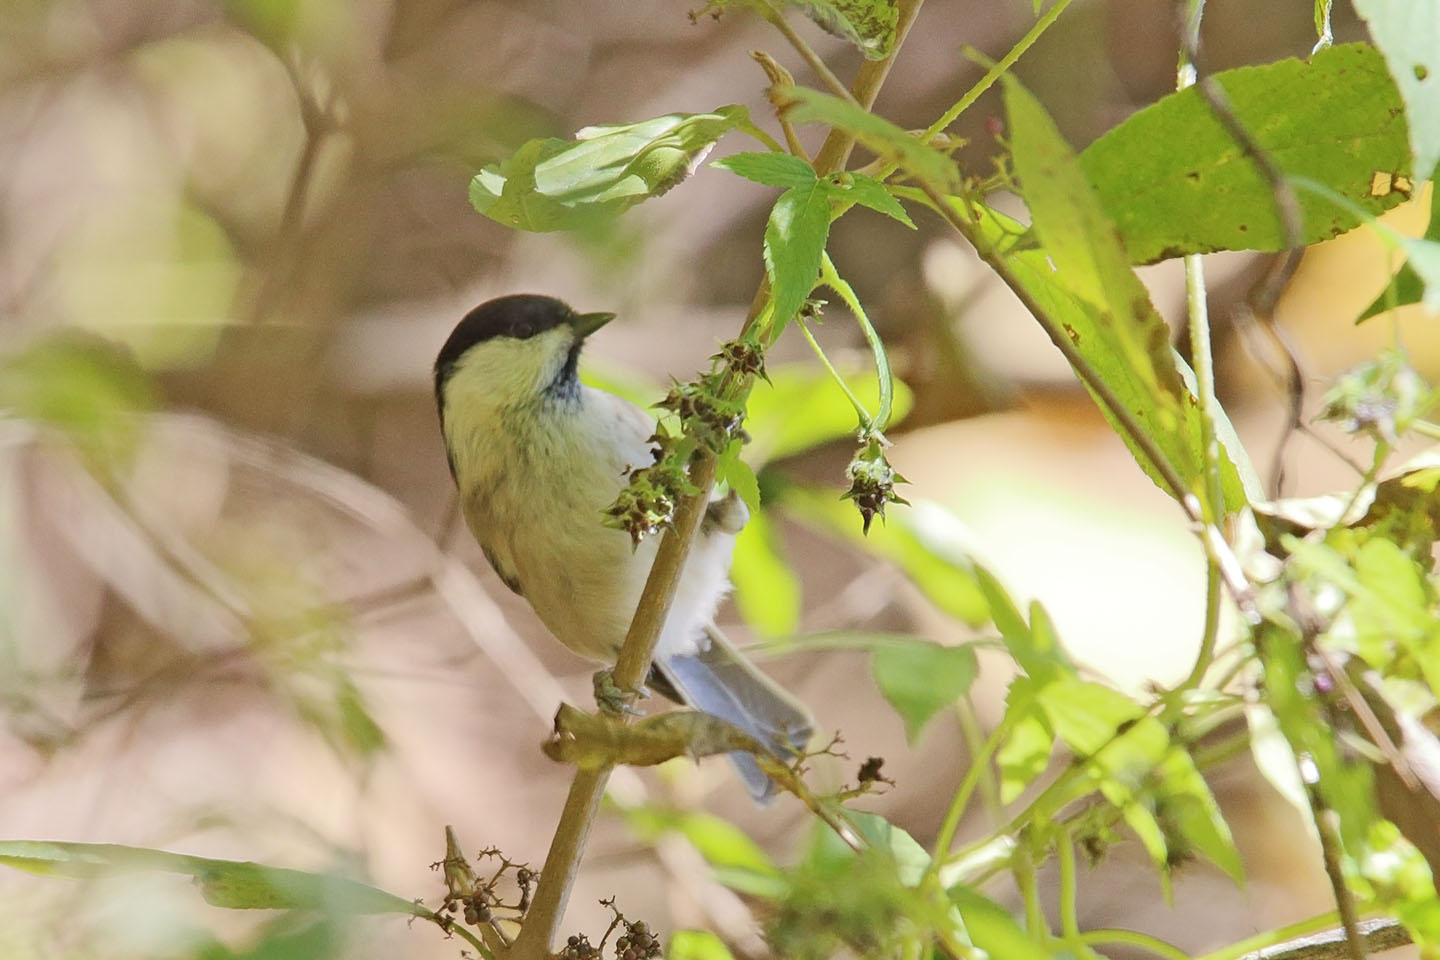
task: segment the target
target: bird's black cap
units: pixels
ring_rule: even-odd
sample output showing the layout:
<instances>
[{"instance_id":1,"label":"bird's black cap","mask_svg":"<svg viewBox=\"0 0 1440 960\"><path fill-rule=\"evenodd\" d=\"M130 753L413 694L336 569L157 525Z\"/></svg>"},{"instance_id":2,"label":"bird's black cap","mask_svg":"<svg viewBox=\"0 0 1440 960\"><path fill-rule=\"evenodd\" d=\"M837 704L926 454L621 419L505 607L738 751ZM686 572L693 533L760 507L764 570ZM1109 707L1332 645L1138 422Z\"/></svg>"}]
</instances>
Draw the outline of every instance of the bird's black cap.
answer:
<instances>
[{"instance_id":1,"label":"bird's black cap","mask_svg":"<svg viewBox=\"0 0 1440 960\"><path fill-rule=\"evenodd\" d=\"M572 328L576 334L576 341L562 376L573 378L581 341L614 316L606 313L577 314L569 305L556 298L531 294L515 294L492 299L471 310L457 325L439 352L434 367L436 398L443 412L443 388L462 356L473 346L497 338L528 339L562 325Z\"/></svg>"}]
</instances>

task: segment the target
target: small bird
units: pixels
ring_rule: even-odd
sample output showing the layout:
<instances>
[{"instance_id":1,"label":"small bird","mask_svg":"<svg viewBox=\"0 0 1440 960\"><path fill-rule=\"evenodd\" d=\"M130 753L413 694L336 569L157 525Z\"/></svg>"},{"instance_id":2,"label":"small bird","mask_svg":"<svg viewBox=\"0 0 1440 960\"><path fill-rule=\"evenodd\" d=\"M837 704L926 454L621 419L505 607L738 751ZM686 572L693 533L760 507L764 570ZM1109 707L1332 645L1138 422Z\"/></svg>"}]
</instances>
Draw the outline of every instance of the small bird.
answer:
<instances>
[{"instance_id":1,"label":"small bird","mask_svg":"<svg viewBox=\"0 0 1440 960\"><path fill-rule=\"evenodd\" d=\"M447 455L467 524L494 570L509 588L526 599L545 626L570 650L593 660L614 664L658 549L653 536L633 547L629 533L602 524L602 511L613 503L632 470L653 464L655 420L636 405L613 394L581 384L576 370L585 339L613 318L609 313L578 314L560 300L540 295L510 295L484 302L462 318L440 351L434 367L436 398ZM648 685L664 695L736 725L784 760L806 745L814 726L806 708L748 661L712 625L715 610L730 588L728 574L735 536L749 517L743 502L732 494L713 495L655 649ZM748 753L731 754L752 796L763 802L776 788Z\"/></svg>"}]
</instances>

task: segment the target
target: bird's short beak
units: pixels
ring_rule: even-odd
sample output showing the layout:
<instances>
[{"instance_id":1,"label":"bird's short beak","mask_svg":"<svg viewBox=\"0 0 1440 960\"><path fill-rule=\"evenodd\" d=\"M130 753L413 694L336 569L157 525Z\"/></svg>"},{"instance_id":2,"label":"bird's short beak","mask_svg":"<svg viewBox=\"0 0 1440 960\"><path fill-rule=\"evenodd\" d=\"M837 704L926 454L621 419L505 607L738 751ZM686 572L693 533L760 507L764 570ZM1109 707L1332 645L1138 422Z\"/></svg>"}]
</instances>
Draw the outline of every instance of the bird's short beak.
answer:
<instances>
[{"instance_id":1,"label":"bird's short beak","mask_svg":"<svg viewBox=\"0 0 1440 960\"><path fill-rule=\"evenodd\" d=\"M583 340L615 318L615 313L599 312L598 313L578 314L572 316L569 322L577 338Z\"/></svg>"}]
</instances>

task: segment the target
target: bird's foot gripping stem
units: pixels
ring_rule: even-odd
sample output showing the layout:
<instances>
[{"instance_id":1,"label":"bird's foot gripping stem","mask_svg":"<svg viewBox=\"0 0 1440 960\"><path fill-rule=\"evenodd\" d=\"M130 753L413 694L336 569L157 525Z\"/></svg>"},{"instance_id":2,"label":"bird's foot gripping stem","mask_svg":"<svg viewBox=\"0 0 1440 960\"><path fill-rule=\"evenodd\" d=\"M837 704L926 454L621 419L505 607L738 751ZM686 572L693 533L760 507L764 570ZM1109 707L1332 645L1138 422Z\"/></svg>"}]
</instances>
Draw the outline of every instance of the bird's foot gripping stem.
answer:
<instances>
[{"instance_id":1,"label":"bird's foot gripping stem","mask_svg":"<svg viewBox=\"0 0 1440 960\"><path fill-rule=\"evenodd\" d=\"M637 699L646 695L643 691L623 690L614 681L612 669L606 668L593 675L593 690L596 701L602 712L616 716L640 716L640 712L632 706Z\"/></svg>"}]
</instances>

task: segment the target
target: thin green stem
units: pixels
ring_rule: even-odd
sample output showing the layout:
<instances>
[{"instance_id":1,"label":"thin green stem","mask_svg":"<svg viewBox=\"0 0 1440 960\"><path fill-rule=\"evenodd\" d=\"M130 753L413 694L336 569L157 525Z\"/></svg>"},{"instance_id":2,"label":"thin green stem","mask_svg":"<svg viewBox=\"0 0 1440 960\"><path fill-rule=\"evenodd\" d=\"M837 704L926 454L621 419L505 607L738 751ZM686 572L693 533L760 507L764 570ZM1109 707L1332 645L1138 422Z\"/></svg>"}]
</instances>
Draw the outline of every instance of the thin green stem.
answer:
<instances>
[{"instance_id":1,"label":"thin green stem","mask_svg":"<svg viewBox=\"0 0 1440 960\"><path fill-rule=\"evenodd\" d=\"M1134 947L1171 960L1191 960L1190 955L1179 948L1157 937L1136 931L1116 928L1106 928L1087 931L1079 935L1078 941L1087 946L1103 944L1114 944Z\"/></svg>"},{"instance_id":2,"label":"thin green stem","mask_svg":"<svg viewBox=\"0 0 1440 960\"><path fill-rule=\"evenodd\" d=\"M956 716L968 751L973 758L984 754L986 743L981 724L972 697L964 697L955 706ZM980 780L976 788L988 818L992 821L998 821L1003 812L998 781L989 762L981 765Z\"/></svg>"},{"instance_id":3,"label":"thin green stem","mask_svg":"<svg viewBox=\"0 0 1440 960\"><path fill-rule=\"evenodd\" d=\"M1333 45L1332 13L1332 0L1316 0L1316 14L1317 42L1312 50L1312 55Z\"/></svg>"},{"instance_id":4,"label":"thin green stem","mask_svg":"<svg viewBox=\"0 0 1440 960\"><path fill-rule=\"evenodd\" d=\"M1062 936L1067 940L1080 941L1080 935L1077 912L1077 868L1071 828L1066 827L1061 833L1056 846L1059 875L1059 905L1061 929Z\"/></svg>"},{"instance_id":5,"label":"thin green stem","mask_svg":"<svg viewBox=\"0 0 1440 960\"><path fill-rule=\"evenodd\" d=\"M1024 55L1056 21L1073 0L1058 0L999 61L995 62L987 71L958 101L927 128L920 138L921 142L927 143L934 137L945 130L966 110L970 107ZM877 179L887 179L899 166L893 162L880 168L876 175Z\"/></svg>"},{"instance_id":6,"label":"thin green stem","mask_svg":"<svg viewBox=\"0 0 1440 960\"><path fill-rule=\"evenodd\" d=\"M821 276L820 283L836 291L857 320L874 358L877 376L879 396L879 407L874 417L866 417L862 420L861 429L867 437L883 433L888 425L893 403L893 378L883 342L869 319L861 303L851 287L838 273L827 251L822 253Z\"/></svg>"},{"instance_id":7,"label":"thin green stem","mask_svg":"<svg viewBox=\"0 0 1440 960\"><path fill-rule=\"evenodd\" d=\"M785 152L785 148L762 128L752 122L745 122L736 126L740 131L749 135L758 140L772 152ZM782 128L786 130L789 135L793 136L793 132L782 120Z\"/></svg>"},{"instance_id":8,"label":"thin green stem","mask_svg":"<svg viewBox=\"0 0 1440 960\"><path fill-rule=\"evenodd\" d=\"M1003 720L985 742L981 750L970 758L970 765L955 794L937 835L926 879L935 877L946 862L958 828L971 797L992 757L1009 732L1011 725Z\"/></svg>"},{"instance_id":9,"label":"thin green stem","mask_svg":"<svg viewBox=\"0 0 1440 960\"><path fill-rule=\"evenodd\" d=\"M844 85L829 68L809 44L789 24L782 12L778 11L766 0L754 0L756 7L764 18L776 27L806 63L835 95L854 105L859 105L851 90Z\"/></svg>"},{"instance_id":10,"label":"thin green stem","mask_svg":"<svg viewBox=\"0 0 1440 960\"><path fill-rule=\"evenodd\" d=\"M1023 838L1012 862L1012 873L1017 886L1021 892L1026 921L1026 929L1031 939L1043 944L1048 937L1049 931L1040 900L1033 852L1028 843Z\"/></svg>"},{"instance_id":11,"label":"thin green stem","mask_svg":"<svg viewBox=\"0 0 1440 960\"><path fill-rule=\"evenodd\" d=\"M1203 261L1199 253L1184 257L1191 359L1196 382L1203 470L1206 490L1205 519L1213 524L1226 512L1220 470L1220 451L1215 426L1217 407L1213 353ZM1193 689L1199 685L1213 662L1219 627L1221 592L1221 573L1217 558L1207 556L1206 607L1202 638L1193 667L1180 689ZM1191 53L1198 47L1205 0L1185 0L1183 27L1186 34L1181 44L1177 72L1177 90L1185 90L1196 82L1198 70Z\"/></svg>"},{"instance_id":12,"label":"thin green stem","mask_svg":"<svg viewBox=\"0 0 1440 960\"><path fill-rule=\"evenodd\" d=\"M843 377L833 365L810 330L808 325L803 318L797 316L796 322L810 346L852 405L863 425L872 422L872 418L862 402L852 391Z\"/></svg>"}]
</instances>

